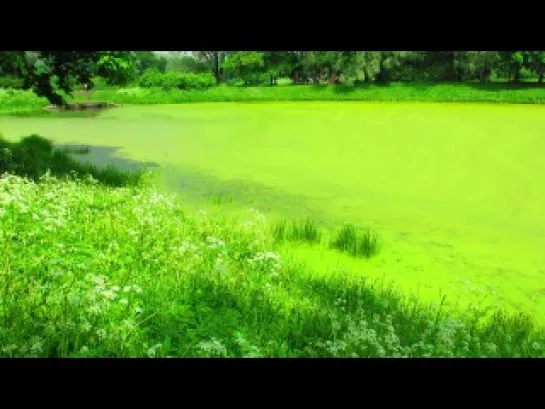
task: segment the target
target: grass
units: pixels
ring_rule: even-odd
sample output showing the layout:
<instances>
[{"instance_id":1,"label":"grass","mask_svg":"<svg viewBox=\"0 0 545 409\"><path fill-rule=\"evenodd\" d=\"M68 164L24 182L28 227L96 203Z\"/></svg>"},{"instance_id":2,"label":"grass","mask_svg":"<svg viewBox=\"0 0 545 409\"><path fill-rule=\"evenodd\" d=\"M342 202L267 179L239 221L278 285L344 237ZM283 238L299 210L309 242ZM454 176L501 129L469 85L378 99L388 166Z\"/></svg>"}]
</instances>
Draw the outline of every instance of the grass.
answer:
<instances>
[{"instance_id":1,"label":"grass","mask_svg":"<svg viewBox=\"0 0 545 409\"><path fill-rule=\"evenodd\" d=\"M164 92L159 90L134 88L128 89L102 91L98 90L93 93L94 99L127 104L162 104L204 102L243 102L266 101L328 101L333 100L384 101L439 102L476 102L499 103L545 103L545 88L536 85L524 84L516 86L509 84L407 84L398 83L389 85L369 85L355 86L337 85L307 85L288 85L272 87L216 87L203 91L178 91Z\"/></svg>"},{"instance_id":2,"label":"grass","mask_svg":"<svg viewBox=\"0 0 545 409\"><path fill-rule=\"evenodd\" d=\"M377 280L384 274L407 294L417 294L422 301L434 302L442 291L449 305L459 299L460 309L470 304L497 305L510 312L525 311L541 323L545 316L543 273L545 258L542 248L545 219L541 205L545 200L545 191L541 188L545 168L540 153L545 148L542 135L545 130L543 105L423 104L402 103L380 104L345 102L312 103L241 104L207 104L121 107L104 112L94 118L2 118L0 128L9 141L35 132L53 139L58 145L89 145L91 152L84 157L98 164L116 163L120 161L153 162L161 165L165 186L183 197L188 210L203 208L220 213L241 212L253 206L273 220L312 220L326 232L334 232L346 223L367 227L380 234L380 252L372 257L357 259L344 252L329 250L327 244L310 246L295 240L283 244L286 250L297 249L296 256L304 260L313 271L324 276L341 265L352 275ZM217 201L223 205L210 204L210 197L226 197Z\"/></svg>"},{"instance_id":3,"label":"grass","mask_svg":"<svg viewBox=\"0 0 545 409\"><path fill-rule=\"evenodd\" d=\"M297 220L289 222L285 220L278 221L274 223L272 229L273 235L277 241L299 241L311 243L315 243L320 242L321 236L320 230L312 220L306 219L308 220L298 221Z\"/></svg>"},{"instance_id":4,"label":"grass","mask_svg":"<svg viewBox=\"0 0 545 409\"><path fill-rule=\"evenodd\" d=\"M152 186L112 188L91 180L59 180L46 174L37 182L10 175L0 178L0 246L3 250L0 256L0 355L4 357L541 357L545 355L545 333L526 316L471 309L458 313L445 308L443 300L432 306L407 297L383 282L363 279L342 270L333 270L324 276L307 267L300 259L280 256L262 215L253 212L243 220L186 212L179 198L158 191Z\"/></svg>"},{"instance_id":5,"label":"grass","mask_svg":"<svg viewBox=\"0 0 545 409\"><path fill-rule=\"evenodd\" d=\"M123 172L112 166L100 168L88 163L81 163L72 157L73 154L85 154L89 152L89 148L63 149L54 148L51 141L37 135L33 135L23 138L18 142L9 142L3 139L0 134L0 177L5 173L14 173L37 181L47 173L60 177L91 177L100 182L110 186L138 185L143 175L142 171Z\"/></svg>"},{"instance_id":6,"label":"grass","mask_svg":"<svg viewBox=\"0 0 545 409\"><path fill-rule=\"evenodd\" d=\"M160 89L138 88L139 87L95 90L92 94L93 100L107 101L122 104L173 104L199 102L317 101L378 101L391 102L396 101L419 102L461 102L539 104L545 103L545 88L539 84L527 83L514 84L508 83L491 83L487 84L471 83L438 83L434 84L418 83L394 83L385 85L378 84L346 85L287 85L251 87L229 86L214 87L204 91L164 91ZM10 90L0 89L0 114L7 114L24 116L38 112L42 115L51 115L51 112L43 112L42 108L48 103L45 99L37 97L29 91ZM90 97L81 93L75 93L76 101L86 100Z\"/></svg>"},{"instance_id":7,"label":"grass","mask_svg":"<svg viewBox=\"0 0 545 409\"><path fill-rule=\"evenodd\" d=\"M369 230L363 230L358 228L352 224L344 224L337 233L336 237L331 243L331 247L346 252L352 256L369 258L370 257L378 252L378 238L377 234L372 232Z\"/></svg>"}]
</instances>

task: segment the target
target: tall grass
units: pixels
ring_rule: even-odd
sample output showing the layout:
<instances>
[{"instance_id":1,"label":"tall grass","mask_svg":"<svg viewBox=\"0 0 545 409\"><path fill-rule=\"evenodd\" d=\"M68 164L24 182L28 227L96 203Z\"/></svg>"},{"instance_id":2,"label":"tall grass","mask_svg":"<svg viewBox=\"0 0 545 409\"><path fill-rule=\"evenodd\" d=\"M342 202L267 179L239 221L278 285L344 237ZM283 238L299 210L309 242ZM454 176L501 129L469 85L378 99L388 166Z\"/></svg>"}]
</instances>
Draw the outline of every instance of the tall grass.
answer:
<instances>
[{"instance_id":1,"label":"tall grass","mask_svg":"<svg viewBox=\"0 0 545 409\"><path fill-rule=\"evenodd\" d=\"M377 253L379 249L378 236L377 234L368 229L361 229L351 224L345 224L337 233L330 245L333 248L346 252L351 255L357 257L364 257L368 258Z\"/></svg>"},{"instance_id":2,"label":"tall grass","mask_svg":"<svg viewBox=\"0 0 545 409\"><path fill-rule=\"evenodd\" d=\"M453 312L442 305L425 305L377 282L369 282L358 276L333 271L326 277L314 274L296 259L281 257L261 215L253 214L244 220L209 217L206 213L188 214L176 197L158 192L151 186L112 188L91 180L59 180L48 175L42 176L38 182L5 174L0 181L0 356L7 357L423 357L544 357L545 333L524 316L507 316L501 313L480 318L481 311Z\"/></svg>"},{"instance_id":3,"label":"tall grass","mask_svg":"<svg viewBox=\"0 0 545 409\"><path fill-rule=\"evenodd\" d=\"M378 101L391 102L396 101L419 102L463 102L541 104L545 103L545 87L525 83L518 85L506 83L475 84L459 83L454 84L444 83L431 84L393 83L388 85L380 85L374 84L358 86L340 85L289 85L250 87L226 86L212 87L205 90L164 90L160 88L142 88L138 87L114 89L99 89L92 91L92 97L79 93L75 93L75 100L86 100L90 98L97 101L105 101L123 104L171 104L201 102L248 102L271 101L314 101L345 100ZM0 113L25 115L31 112L39 112L48 102L43 98L39 98L29 91L0 89Z\"/></svg>"},{"instance_id":4,"label":"tall grass","mask_svg":"<svg viewBox=\"0 0 545 409\"><path fill-rule=\"evenodd\" d=\"M272 234L276 241L299 241L311 243L315 243L320 242L321 236L320 230L312 220L307 219L301 221L297 220L289 222L286 220L277 221L272 226Z\"/></svg>"}]
</instances>

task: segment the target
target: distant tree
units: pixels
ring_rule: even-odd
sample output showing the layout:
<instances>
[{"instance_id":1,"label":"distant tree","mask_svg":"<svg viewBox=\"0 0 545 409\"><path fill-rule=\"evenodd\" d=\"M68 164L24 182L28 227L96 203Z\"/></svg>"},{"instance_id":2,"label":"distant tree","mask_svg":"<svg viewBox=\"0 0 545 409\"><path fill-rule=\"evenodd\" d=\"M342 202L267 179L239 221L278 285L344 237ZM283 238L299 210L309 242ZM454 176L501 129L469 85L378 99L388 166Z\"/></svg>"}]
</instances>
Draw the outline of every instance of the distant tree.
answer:
<instances>
[{"instance_id":1,"label":"distant tree","mask_svg":"<svg viewBox=\"0 0 545 409\"><path fill-rule=\"evenodd\" d=\"M172 52L167 56L166 71L186 72L195 73L202 73L210 71L210 69L207 63L203 61L199 61L193 56L183 55L179 52Z\"/></svg>"},{"instance_id":2,"label":"distant tree","mask_svg":"<svg viewBox=\"0 0 545 409\"><path fill-rule=\"evenodd\" d=\"M372 51L352 51L350 52L345 52L342 59L343 63L343 78L347 81L357 80L361 78L366 82L372 81L380 70L380 63L381 57L380 52Z\"/></svg>"},{"instance_id":3,"label":"distant tree","mask_svg":"<svg viewBox=\"0 0 545 409\"><path fill-rule=\"evenodd\" d=\"M269 76L270 81L270 85L277 85L277 81L279 76L285 75L289 75L291 73L292 65L292 60L291 56L289 52L281 51L267 51L263 52L264 70Z\"/></svg>"},{"instance_id":4,"label":"distant tree","mask_svg":"<svg viewBox=\"0 0 545 409\"><path fill-rule=\"evenodd\" d=\"M201 61L206 63L209 69L213 74L216 79L217 84L221 84L223 70L222 65L228 53L224 51L198 51L195 55L196 61Z\"/></svg>"},{"instance_id":5,"label":"distant tree","mask_svg":"<svg viewBox=\"0 0 545 409\"><path fill-rule=\"evenodd\" d=\"M470 51L465 53L463 62L464 70L469 73L469 77L477 77L480 81L485 83L489 81L493 69L499 66L502 58L499 52L493 51Z\"/></svg>"},{"instance_id":6,"label":"distant tree","mask_svg":"<svg viewBox=\"0 0 545 409\"><path fill-rule=\"evenodd\" d=\"M13 52L0 52L0 64L3 70L10 72L23 79L24 87L32 90L39 96L46 97L52 104L63 105L67 102L60 92L70 96L76 84L85 84L89 90L93 87L93 77L102 77L110 84L125 84L134 71L133 57L130 52L120 51L69 51L65 52L51 51L39 51L34 58L23 50Z\"/></svg>"},{"instance_id":7,"label":"distant tree","mask_svg":"<svg viewBox=\"0 0 545 409\"><path fill-rule=\"evenodd\" d=\"M237 51L229 54L222 65L226 72L231 74L240 79L244 80L246 85L253 83L256 77L257 76L262 73L265 65L264 59L264 55L262 52L252 51Z\"/></svg>"},{"instance_id":8,"label":"distant tree","mask_svg":"<svg viewBox=\"0 0 545 409\"><path fill-rule=\"evenodd\" d=\"M538 83L542 83L544 78L545 70L545 51L526 51L527 59L526 63L529 68L538 76Z\"/></svg>"},{"instance_id":9,"label":"distant tree","mask_svg":"<svg viewBox=\"0 0 545 409\"><path fill-rule=\"evenodd\" d=\"M134 60L136 72L138 75L142 73L148 69L154 69L160 72L165 72L167 63L167 59L165 56L161 56L156 53L152 51L134 51Z\"/></svg>"},{"instance_id":10,"label":"distant tree","mask_svg":"<svg viewBox=\"0 0 545 409\"><path fill-rule=\"evenodd\" d=\"M521 78L521 73L522 69L525 65L526 56L526 52L522 51L503 51L499 53L501 59L499 65L508 78L511 78L513 82L519 82Z\"/></svg>"}]
</instances>

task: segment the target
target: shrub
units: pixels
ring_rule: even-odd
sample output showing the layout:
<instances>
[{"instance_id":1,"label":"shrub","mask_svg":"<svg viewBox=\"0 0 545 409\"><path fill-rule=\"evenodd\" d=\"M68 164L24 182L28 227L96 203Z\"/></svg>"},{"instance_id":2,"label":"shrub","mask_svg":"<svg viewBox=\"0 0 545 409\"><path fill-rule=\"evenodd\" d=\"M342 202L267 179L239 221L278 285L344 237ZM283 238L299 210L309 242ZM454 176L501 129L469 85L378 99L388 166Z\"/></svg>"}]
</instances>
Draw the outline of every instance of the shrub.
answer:
<instances>
[{"instance_id":1,"label":"shrub","mask_svg":"<svg viewBox=\"0 0 545 409\"><path fill-rule=\"evenodd\" d=\"M148 69L137 79L136 84L142 87L151 88L161 88L165 90L170 90L174 89L187 90L196 89L200 90L208 88L216 84L213 76L207 73L201 74L177 72L170 72L162 73L153 69Z\"/></svg>"}]
</instances>

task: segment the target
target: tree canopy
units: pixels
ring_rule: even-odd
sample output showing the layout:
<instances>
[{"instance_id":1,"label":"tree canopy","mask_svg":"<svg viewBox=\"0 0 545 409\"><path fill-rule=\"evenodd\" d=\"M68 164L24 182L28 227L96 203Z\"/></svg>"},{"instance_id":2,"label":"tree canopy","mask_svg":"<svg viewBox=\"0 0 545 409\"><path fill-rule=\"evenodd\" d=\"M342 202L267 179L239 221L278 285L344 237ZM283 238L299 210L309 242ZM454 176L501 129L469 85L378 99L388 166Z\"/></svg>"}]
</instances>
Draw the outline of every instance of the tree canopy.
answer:
<instances>
[{"instance_id":1,"label":"tree canopy","mask_svg":"<svg viewBox=\"0 0 545 409\"><path fill-rule=\"evenodd\" d=\"M0 52L0 65L2 72L7 73L13 76L23 78L24 89L31 89L38 95L47 98L52 104L61 105L66 105L65 95L71 96L76 84L85 84L89 89L93 87L93 77L102 77L110 84L123 84L130 78L134 71L134 56L128 51L41 51L34 53L22 51L12 51L10 52Z\"/></svg>"}]
</instances>

